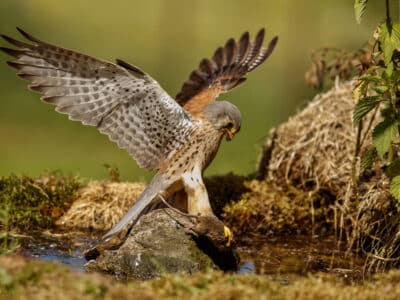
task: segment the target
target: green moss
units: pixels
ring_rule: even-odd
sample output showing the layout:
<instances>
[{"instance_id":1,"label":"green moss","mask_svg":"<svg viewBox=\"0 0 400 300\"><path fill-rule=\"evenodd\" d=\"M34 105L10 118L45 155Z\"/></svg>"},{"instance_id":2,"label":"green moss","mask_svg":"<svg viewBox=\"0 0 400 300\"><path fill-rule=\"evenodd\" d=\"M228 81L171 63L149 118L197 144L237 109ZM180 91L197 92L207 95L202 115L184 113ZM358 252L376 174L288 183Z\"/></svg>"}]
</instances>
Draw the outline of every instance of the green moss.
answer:
<instances>
[{"instance_id":1,"label":"green moss","mask_svg":"<svg viewBox=\"0 0 400 300\"><path fill-rule=\"evenodd\" d=\"M223 211L224 206L233 201L238 201L243 193L250 191L244 184L245 180L249 178L248 177L232 174L234 173L229 173L224 175L214 176L205 178L205 183L209 196L211 205L214 212L219 217Z\"/></svg>"},{"instance_id":2,"label":"green moss","mask_svg":"<svg viewBox=\"0 0 400 300\"><path fill-rule=\"evenodd\" d=\"M370 281L365 281L359 284L347 284L333 274L321 273L283 284L273 278L266 276L228 274L212 270L192 275L165 275L157 279L146 281L130 281L123 283L112 278L97 274L76 273L69 270L64 266L36 261L27 261L17 256L0 257L0 264L6 274L6 285L2 285L0 279L0 299L57 299L61 300L84 299L398 299L400 295L400 271L393 271L387 274L380 274Z\"/></svg>"},{"instance_id":3,"label":"green moss","mask_svg":"<svg viewBox=\"0 0 400 300\"><path fill-rule=\"evenodd\" d=\"M311 229L318 230L326 229L332 214L330 207L332 200L329 195L311 193L297 189L291 186L284 187L275 185L266 181L251 180L244 182L244 186L248 189L248 192L241 194L239 201L235 202L233 201L224 207L223 219L237 235L250 232L257 233L292 233L309 232Z\"/></svg>"},{"instance_id":4,"label":"green moss","mask_svg":"<svg viewBox=\"0 0 400 300\"><path fill-rule=\"evenodd\" d=\"M6 224L0 221L0 226L7 230L25 230L52 227L54 221L71 205L74 192L81 186L81 182L75 177L69 176L63 176L60 174L53 173L37 178L31 178L24 176L19 176L13 175L0 178L0 208L8 210L8 216Z\"/></svg>"}]
</instances>

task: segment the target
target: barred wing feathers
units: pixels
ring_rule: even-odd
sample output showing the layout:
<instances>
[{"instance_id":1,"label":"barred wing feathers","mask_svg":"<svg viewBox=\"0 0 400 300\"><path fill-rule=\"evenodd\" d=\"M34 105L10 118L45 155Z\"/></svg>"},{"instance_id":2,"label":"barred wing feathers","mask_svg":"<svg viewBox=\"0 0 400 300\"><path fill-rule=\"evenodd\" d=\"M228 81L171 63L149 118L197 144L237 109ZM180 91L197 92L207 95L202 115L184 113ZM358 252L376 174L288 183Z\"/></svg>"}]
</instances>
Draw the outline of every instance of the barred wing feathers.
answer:
<instances>
[{"instance_id":1,"label":"barred wing feathers","mask_svg":"<svg viewBox=\"0 0 400 300\"><path fill-rule=\"evenodd\" d=\"M219 47L215 52L211 59L203 59L200 63L199 67L190 74L189 78L183 85L181 90L176 97L177 102L190 112L195 113L199 111L206 105L216 100L219 94L226 92L238 86L246 80L245 75L253 70L264 62L272 53L278 41L278 37L274 37L269 43L267 48L263 48L265 30L261 29L257 34L254 41L250 41L249 33L245 32L237 42L232 38L227 41L224 47Z\"/></svg>"},{"instance_id":2,"label":"barred wing feathers","mask_svg":"<svg viewBox=\"0 0 400 300\"><path fill-rule=\"evenodd\" d=\"M7 63L18 71L17 75L29 81L29 88L42 94L41 99L55 106L56 111L69 115L69 119L81 121L83 124L95 126L121 147L127 150L140 166L150 170L158 168L163 158L186 143L190 134L196 126L191 117L151 77L139 69L119 59L116 64L99 60L90 56L49 44L35 38L22 30L18 30L29 42L25 43L3 35L1 37L17 49L1 47L2 51L16 58L16 59Z\"/></svg>"}]
</instances>

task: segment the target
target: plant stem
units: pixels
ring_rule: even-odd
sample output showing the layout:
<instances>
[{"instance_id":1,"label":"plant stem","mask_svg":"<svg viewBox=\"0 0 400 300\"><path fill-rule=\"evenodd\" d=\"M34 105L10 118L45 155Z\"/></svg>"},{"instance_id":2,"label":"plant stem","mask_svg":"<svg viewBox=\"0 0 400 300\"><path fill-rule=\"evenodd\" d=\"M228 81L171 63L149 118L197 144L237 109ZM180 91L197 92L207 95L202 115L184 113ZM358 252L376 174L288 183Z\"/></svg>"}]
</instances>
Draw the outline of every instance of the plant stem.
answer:
<instances>
[{"instance_id":1,"label":"plant stem","mask_svg":"<svg viewBox=\"0 0 400 300\"><path fill-rule=\"evenodd\" d=\"M356 171L358 169L356 168L359 155L359 153L361 146L360 142L361 142L362 122L362 120L357 127L357 134L356 141L355 150L353 158L352 169L352 177L353 185L357 191L358 181L358 175Z\"/></svg>"},{"instance_id":2,"label":"plant stem","mask_svg":"<svg viewBox=\"0 0 400 300\"><path fill-rule=\"evenodd\" d=\"M391 23L390 14L390 5L389 0L386 0L386 21L387 23Z\"/></svg>"},{"instance_id":3,"label":"plant stem","mask_svg":"<svg viewBox=\"0 0 400 300\"><path fill-rule=\"evenodd\" d=\"M366 140L367 136L371 134L371 131L372 125L376 117L377 113L379 109L379 104L375 109L368 123L368 125L360 142L360 149L364 142Z\"/></svg>"}]
</instances>

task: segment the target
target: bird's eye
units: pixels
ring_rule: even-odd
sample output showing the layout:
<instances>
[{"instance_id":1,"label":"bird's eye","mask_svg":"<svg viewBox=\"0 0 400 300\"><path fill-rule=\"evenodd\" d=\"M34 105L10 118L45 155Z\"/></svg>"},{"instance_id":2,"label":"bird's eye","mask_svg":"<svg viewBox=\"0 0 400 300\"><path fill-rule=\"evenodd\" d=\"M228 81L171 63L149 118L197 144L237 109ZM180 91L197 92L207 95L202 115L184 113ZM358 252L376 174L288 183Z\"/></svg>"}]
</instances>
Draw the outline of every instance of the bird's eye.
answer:
<instances>
[{"instance_id":1,"label":"bird's eye","mask_svg":"<svg viewBox=\"0 0 400 300\"><path fill-rule=\"evenodd\" d=\"M234 123L230 121L229 121L226 126L227 129L232 129L234 127Z\"/></svg>"}]
</instances>

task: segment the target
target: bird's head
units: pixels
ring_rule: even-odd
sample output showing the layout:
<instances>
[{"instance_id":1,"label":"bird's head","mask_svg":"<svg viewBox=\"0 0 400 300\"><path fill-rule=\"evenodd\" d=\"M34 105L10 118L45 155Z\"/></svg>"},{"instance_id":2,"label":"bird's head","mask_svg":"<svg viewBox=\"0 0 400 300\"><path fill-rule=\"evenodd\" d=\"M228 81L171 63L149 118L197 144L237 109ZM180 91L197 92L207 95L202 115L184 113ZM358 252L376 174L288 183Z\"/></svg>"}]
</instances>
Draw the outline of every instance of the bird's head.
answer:
<instances>
[{"instance_id":1,"label":"bird's head","mask_svg":"<svg viewBox=\"0 0 400 300\"><path fill-rule=\"evenodd\" d=\"M217 101L208 105L203 109L203 113L207 119L211 122L216 129L226 136L226 140L229 141L233 138L235 134L239 132L241 127L241 114L239 110L236 106L231 103L227 101Z\"/></svg>"}]
</instances>

